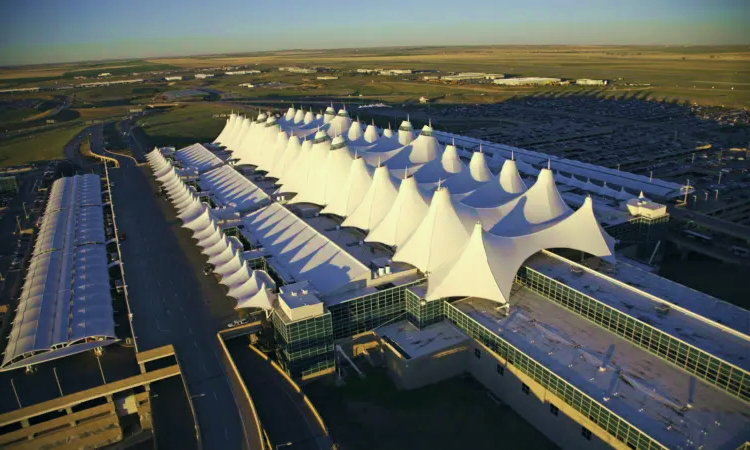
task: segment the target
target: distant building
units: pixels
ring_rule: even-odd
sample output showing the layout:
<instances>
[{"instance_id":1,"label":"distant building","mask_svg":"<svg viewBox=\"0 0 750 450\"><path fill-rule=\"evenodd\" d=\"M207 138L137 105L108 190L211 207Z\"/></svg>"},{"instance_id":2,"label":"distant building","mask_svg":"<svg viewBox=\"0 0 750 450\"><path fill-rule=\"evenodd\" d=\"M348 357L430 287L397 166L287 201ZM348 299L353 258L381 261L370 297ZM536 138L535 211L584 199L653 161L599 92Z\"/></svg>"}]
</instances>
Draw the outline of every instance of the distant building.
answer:
<instances>
[{"instance_id":1,"label":"distant building","mask_svg":"<svg viewBox=\"0 0 750 450\"><path fill-rule=\"evenodd\" d=\"M425 81L432 81L439 80L440 78L439 76L431 75L429 76L424 76L421 78Z\"/></svg>"},{"instance_id":2,"label":"distant building","mask_svg":"<svg viewBox=\"0 0 750 450\"><path fill-rule=\"evenodd\" d=\"M458 81L481 80L485 79L490 80L504 78L504 74L489 74L483 73L466 72L453 75L444 76L439 79L446 81Z\"/></svg>"},{"instance_id":3,"label":"distant building","mask_svg":"<svg viewBox=\"0 0 750 450\"><path fill-rule=\"evenodd\" d=\"M38 87L32 87L30 88L22 88L2 89L1 88L0 93L9 93L28 92L36 92L40 90L40 88Z\"/></svg>"},{"instance_id":4,"label":"distant building","mask_svg":"<svg viewBox=\"0 0 750 450\"><path fill-rule=\"evenodd\" d=\"M238 75L255 74L259 74L262 72L259 70L242 70L238 71L231 71L225 72L225 75L230 76Z\"/></svg>"},{"instance_id":5,"label":"distant building","mask_svg":"<svg viewBox=\"0 0 750 450\"><path fill-rule=\"evenodd\" d=\"M195 77L197 79L201 79L212 78L216 75L212 74L208 74L200 73L198 74L196 74Z\"/></svg>"},{"instance_id":6,"label":"distant building","mask_svg":"<svg viewBox=\"0 0 750 450\"><path fill-rule=\"evenodd\" d=\"M319 70L311 68L289 67L281 67L277 70L293 73L315 73Z\"/></svg>"},{"instance_id":7,"label":"distant building","mask_svg":"<svg viewBox=\"0 0 750 450\"><path fill-rule=\"evenodd\" d=\"M183 76L167 76L163 78L166 81L179 81L183 80Z\"/></svg>"},{"instance_id":8,"label":"distant building","mask_svg":"<svg viewBox=\"0 0 750 450\"><path fill-rule=\"evenodd\" d=\"M100 78L111 77L112 75L111 73L105 72L107 73L102 73L98 74L99 79Z\"/></svg>"},{"instance_id":9,"label":"distant building","mask_svg":"<svg viewBox=\"0 0 750 450\"><path fill-rule=\"evenodd\" d=\"M241 87L254 88L255 86L253 84L249 83L243 83L238 85Z\"/></svg>"},{"instance_id":10,"label":"distant building","mask_svg":"<svg viewBox=\"0 0 750 450\"><path fill-rule=\"evenodd\" d=\"M608 80L598 79L578 79L574 82L579 85L606 85L608 84Z\"/></svg>"},{"instance_id":11,"label":"distant building","mask_svg":"<svg viewBox=\"0 0 750 450\"><path fill-rule=\"evenodd\" d=\"M428 99L425 97L423 96L419 98L419 102L423 104L428 102Z\"/></svg>"},{"instance_id":12,"label":"distant building","mask_svg":"<svg viewBox=\"0 0 750 450\"><path fill-rule=\"evenodd\" d=\"M377 73L381 71L383 69L363 69L361 68L356 70L357 73L370 74Z\"/></svg>"},{"instance_id":13,"label":"distant building","mask_svg":"<svg viewBox=\"0 0 750 450\"><path fill-rule=\"evenodd\" d=\"M340 77L334 76L318 76L317 79L320 80L335 80L339 78Z\"/></svg>"},{"instance_id":14,"label":"distant building","mask_svg":"<svg viewBox=\"0 0 750 450\"><path fill-rule=\"evenodd\" d=\"M544 85L557 84L561 82L561 78L535 77L519 77L515 78L510 78L496 79L492 82L499 85L509 85L513 86L526 85Z\"/></svg>"},{"instance_id":15,"label":"distant building","mask_svg":"<svg viewBox=\"0 0 750 450\"><path fill-rule=\"evenodd\" d=\"M414 70L408 69L384 69L379 72L381 76L382 75L385 75L390 76L397 75L412 74Z\"/></svg>"},{"instance_id":16,"label":"distant building","mask_svg":"<svg viewBox=\"0 0 750 450\"><path fill-rule=\"evenodd\" d=\"M130 79L126 80L115 80L96 82L86 83L82 83L77 86L82 88L89 87L97 87L114 85L139 83L145 81L142 79Z\"/></svg>"}]
</instances>

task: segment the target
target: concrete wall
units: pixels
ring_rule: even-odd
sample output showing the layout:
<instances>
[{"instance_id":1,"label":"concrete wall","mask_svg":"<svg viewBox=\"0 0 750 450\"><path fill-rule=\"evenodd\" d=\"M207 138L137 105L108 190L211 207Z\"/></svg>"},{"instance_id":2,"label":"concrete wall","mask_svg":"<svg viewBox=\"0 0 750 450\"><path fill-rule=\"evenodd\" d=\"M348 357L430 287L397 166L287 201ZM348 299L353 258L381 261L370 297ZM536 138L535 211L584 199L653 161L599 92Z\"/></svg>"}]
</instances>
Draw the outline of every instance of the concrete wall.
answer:
<instances>
[{"instance_id":1,"label":"concrete wall","mask_svg":"<svg viewBox=\"0 0 750 450\"><path fill-rule=\"evenodd\" d=\"M479 381L493 394L502 401L510 406L525 419L563 449L580 450L608 449L612 448L629 449L626 445L610 435L541 386L493 353L486 347L473 340L465 368L473 377ZM591 439L587 440L582 434L583 425L591 432ZM557 417L550 412L550 403L559 409ZM504 375L499 374L497 368L498 364L504 367ZM524 382L529 388L529 394L525 393L522 389ZM475 357L475 350L479 350L480 358Z\"/></svg>"},{"instance_id":2,"label":"concrete wall","mask_svg":"<svg viewBox=\"0 0 750 450\"><path fill-rule=\"evenodd\" d=\"M413 359L404 359L394 348L387 344L383 345L385 364L390 376L399 389L414 389L448 379L466 372L467 360L470 349L469 341L464 341L438 353Z\"/></svg>"}]
</instances>

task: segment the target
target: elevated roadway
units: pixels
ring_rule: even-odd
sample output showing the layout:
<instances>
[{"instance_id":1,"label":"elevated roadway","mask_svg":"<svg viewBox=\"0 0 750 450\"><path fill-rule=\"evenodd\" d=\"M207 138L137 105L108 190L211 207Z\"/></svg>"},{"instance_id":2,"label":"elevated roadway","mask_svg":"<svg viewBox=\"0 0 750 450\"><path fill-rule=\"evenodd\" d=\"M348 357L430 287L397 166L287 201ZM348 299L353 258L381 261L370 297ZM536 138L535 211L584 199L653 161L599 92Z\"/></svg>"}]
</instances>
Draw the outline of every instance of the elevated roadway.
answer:
<instances>
[{"instance_id":1,"label":"elevated roadway","mask_svg":"<svg viewBox=\"0 0 750 450\"><path fill-rule=\"evenodd\" d=\"M715 231L719 233L749 242L750 242L750 227L745 225L738 224L707 215L696 211L690 211L680 208L678 208L673 205L668 205L668 211L671 217L676 220L687 223L694 223L700 227Z\"/></svg>"}]
</instances>

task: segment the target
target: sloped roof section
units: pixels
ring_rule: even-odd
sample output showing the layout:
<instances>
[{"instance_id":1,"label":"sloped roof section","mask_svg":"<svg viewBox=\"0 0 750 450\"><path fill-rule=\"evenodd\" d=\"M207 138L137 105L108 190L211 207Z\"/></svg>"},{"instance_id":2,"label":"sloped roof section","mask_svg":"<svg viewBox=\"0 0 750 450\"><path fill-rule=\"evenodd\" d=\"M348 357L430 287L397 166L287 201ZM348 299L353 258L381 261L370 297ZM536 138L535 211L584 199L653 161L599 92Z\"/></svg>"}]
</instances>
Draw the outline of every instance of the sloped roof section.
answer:
<instances>
[{"instance_id":1,"label":"sloped roof section","mask_svg":"<svg viewBox=\"0 0 750 450\"><path fill-rule=\"evenodd\" d=\"M332 214L341 217L347 217L353 213L363 200L369 189L373 179L373 173L371 168L367 166L363 158L359 157L352 161L346 181L332 201L320 212L324 214Z\"/></svg>"},{"instance_id":2,"label":"sloped roof section","mask_svg":"<svg viewBox=\"0 0 750 450\"><path fill-rule=\"evenodd\" d=\"M370 269L336 244L283 206L277 203L272 204L247 216L242 220L244 227L242 233L252 241L261 245L264 250L272 255L272 264L286 272L296 280L307 280L321 293L329 293L357 280L366 280L370 275Z\"/></svg>"},{"instance_id":3,"label":"sloped roof section","mask_svg":"<svg viewBox=\"0 0 750 450\"><path fill-rule=\"evenodd\" d=\"M411 236L397 250L392 261L408 263L425 273L433 271L449 260L455 257L465 244L478 217L471 209L452 200L449 189L442 187L437 190L433 196L429 209L423 220Z\"/></svg>"},{"instance_id":4,"label":"sloped roof section","mask_svg":"<svg viewBox=\"0 0 750 450\"><path fill-rule=\"evenodd\" d=\"M218 157L201 144L196 143L175 152L174 156L176 160L182 163L183 167L191 167L197 169L200 173L224 164L224 162Z\"/></svg>"},{"instance_id":5,"label":"sloped roof section","mask_svg":"<svg viewBox=\"0 0 750 450\"><path fill-rule=\"evenodd\" d=\"M430 207L432 191L423 191L419 189L413 176L402 180L395 200L382 220L373 227L365 239L366 242L378 242L392 247L399 248L412 234L422 222Z\"/></svg>"},{"instance_id":6,"label":"sloped roof section","mask_svg":"<svg viewBox=\"0 0 750 450\"><path fill-rule=\"evenodd\" d=\"M556 248L569 248L586 252L612 261L614 257L614 246L615 240L602 229L594 217L592 200L588 197L581 208L563 220L539 231L514 237L496 236L482 229L481 223L477 223L470 238L456 257L428 275L427 300L436 300L441 298L459 296L472 296L486 299L505 304L509 299L514 278L524 261L534 254L545 249Z\"/></svg>"},{"instance_id":7,"label":"sloped roof section","mask_svg":"<svg viewBox=\"0 0 750 450\"><path fill-rule=\"evenodd\" d=\"M203 189L211 191L211 195L215 197L218 204L224 207L231 207L235 209L239 212L243 212L258 208L266 204L271 202L270 197L260 188L230 166L224 165L203 174L199 180L199 184Z\"/></svg>"},{"instance_id":8,"label":"sloped roof section","mask_svg":"<svg viewBox=\"0 0 750 450\"><path fill-rule=\"evenodd\" d=\"M505 160L500 173L494 179L478 188L466 196L461 201L466 205L477 208L489 208L496 207L509 201L521 194L526 192L527 188L519 174L514 160Z\"/></svg>"},{"instance_id":9,"label":"sloped roof section","mask_svg":"<svg viewBox=\"0 0 750 450\"><path fill-rule=\"evenodd\" d=\"M110 288L101 196L100 178L95 175L79 175L54 181L50 193L50 202L44 214L40 228L40 241L36 244L23 287L2 363L2 370L10 370L27 365L30 360L35 364L63 355L91 349L86 343L89 338L97 342L93 347L106 345L116 340Z\"/></svg>"},{"instance_id":10,"label":"sloped roof section","mask_svg":"<svg viewBox=\"0 0 750 450\"><path fill-rule=\"evenodd\" d=\"M375 169L373 180L365 196L357 208L343 221L342 226L358 228L365 231L371 230L378 225L388 212L392 206L398 194L398 181L393 178L385 166L382 166Z\"/></svg>"}]
</instances>

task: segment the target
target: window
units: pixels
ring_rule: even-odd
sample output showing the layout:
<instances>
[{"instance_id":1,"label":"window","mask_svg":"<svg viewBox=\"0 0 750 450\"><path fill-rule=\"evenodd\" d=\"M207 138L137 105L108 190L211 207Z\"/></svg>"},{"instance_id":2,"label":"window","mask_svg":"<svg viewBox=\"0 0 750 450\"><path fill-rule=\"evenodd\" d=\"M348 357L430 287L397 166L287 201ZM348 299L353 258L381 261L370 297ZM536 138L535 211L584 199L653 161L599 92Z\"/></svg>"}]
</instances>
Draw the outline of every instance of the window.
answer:
<instances>
[{"instance_id":1,"label":"window","mask_svg":"<svg viewBox=\"0 0 750 450\"><path fill-rule=\"evenodd\" d=\"M497 373L501 375L502 376L504 376L504 368L501 364L497 364Z\"/></svg>"},{"instance_id":2,"label":"window","mask_svg":"<svg viewBox=\"0 0 750 450\"><path fill-rule=\"evenodd\" d=\"M523 385L522 383L522 390L525 394L529 395L530 391L530 390L529 386L524 383Z\"/></svg>"},{"instance_id":3,"label":"window","mask_svg":"<svg viewBox=\"0 0 750 450\"><path fill-rule=\"evenodd\" d=\"M555 405L550 403L550 413L554 415L554 416L558 416L559 410Z\"/></svg>"},{"instance_id":4,"label":"window","mask_svg":"<svg viewBox=\"0 0 750 450\"><path fill-rule=\"evenodd\" d=\"M588 440L591 440L592 434L592 432L585 427L582 427L581 431L581 435Z\"/></svg>"},{"instance_id":5,"label":"window","mask_svg":"<svg viewBox=\"0 0 750 450\"><path fill-rule=\"evenodd\" d=\"M474 354L477 359L481 358L481 353L479 349L477 348L475 348Z\"/></svg>"}]
</instances>

